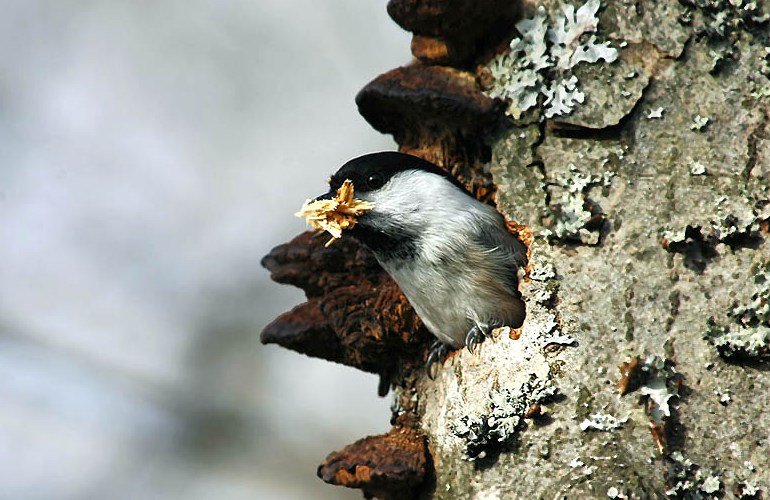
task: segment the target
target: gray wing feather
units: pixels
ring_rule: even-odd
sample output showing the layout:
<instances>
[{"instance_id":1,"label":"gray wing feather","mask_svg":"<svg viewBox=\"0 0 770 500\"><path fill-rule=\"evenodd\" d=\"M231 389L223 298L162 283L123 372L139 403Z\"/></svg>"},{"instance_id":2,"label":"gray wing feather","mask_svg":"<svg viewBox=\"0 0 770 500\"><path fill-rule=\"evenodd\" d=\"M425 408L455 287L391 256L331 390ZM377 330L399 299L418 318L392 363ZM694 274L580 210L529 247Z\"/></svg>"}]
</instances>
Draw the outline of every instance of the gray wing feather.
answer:
<instances>
[{"instance_id":1,"label":"gray wing feather","mask_svg":"<svg viewBox=\"0 0 770 500\"><path fill-rule=\"evenodd\" d=\"M478 225L475 241L482 248L482 252L489 254L489 262L498 268L499 278L508 284L513 294L518 294L518 270L527 264L526 251L524 244L503 226L484 224Z\"/></svg>"}]
</instances>

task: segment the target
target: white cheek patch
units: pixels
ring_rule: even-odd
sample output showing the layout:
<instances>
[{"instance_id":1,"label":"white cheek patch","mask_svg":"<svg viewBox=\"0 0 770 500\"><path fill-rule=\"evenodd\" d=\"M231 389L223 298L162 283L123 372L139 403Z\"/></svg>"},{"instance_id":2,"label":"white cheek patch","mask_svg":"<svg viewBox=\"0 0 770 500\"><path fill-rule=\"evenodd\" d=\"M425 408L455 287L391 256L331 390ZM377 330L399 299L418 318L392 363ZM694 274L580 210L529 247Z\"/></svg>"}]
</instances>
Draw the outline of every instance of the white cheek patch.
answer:
<instances>
[{"instance_id":1,"label":"white cheek patch","mask_svg":"<svg viewBox=\"0 0 770 500\"><path fill-rule=\"evenodd\" d=\"M469 234L475 234L477 226L484 220L492 224L497 224L499 215L494 208L476 201L446 178L439 175L419 170L408 170L395 175L379 190L361 195L362 200L374 202L374 209L369 213L368 222L372 227L387 233L400 233L417 237L424 256L430 260L439 259L441 253L449 250L454 246L464 244Z\"/></svg>"},{"instance_id":2,"label":"white cheek patch","mask_svg":"<svg viewBox=\"0 0 770 500\"><path fill-rule=\"evenodd\" d=\"M449 217L468 204L467 195L461 191L447 179L442 176L418 170L408 170L394 175L381 189L361 196L364 200L373 202L375 206L373 213L383 215L383 222L387 221L396 226L418 228L430 222Z\"/></svg>"}]
</instances>

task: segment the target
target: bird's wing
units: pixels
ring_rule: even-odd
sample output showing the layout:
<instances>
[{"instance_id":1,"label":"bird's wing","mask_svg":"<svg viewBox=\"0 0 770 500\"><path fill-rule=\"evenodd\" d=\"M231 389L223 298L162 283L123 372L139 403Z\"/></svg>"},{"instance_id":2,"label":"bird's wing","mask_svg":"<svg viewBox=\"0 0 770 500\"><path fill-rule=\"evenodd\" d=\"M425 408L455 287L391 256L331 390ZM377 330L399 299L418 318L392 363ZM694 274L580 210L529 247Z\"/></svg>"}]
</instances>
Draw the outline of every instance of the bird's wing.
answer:
<instances>
[{"instance_id":1,"label":"bird's wing","mask_svg":"<svg viewBox=\"0 0 770 500\"><path fill-rule=\"evenodd\" d=\"M487 224L477 226L475 241L481 248L481 252L490 254L490 261L499 266L498 272L500 276L509 286L512 292L518 293L518 270L527 265L527 253L525 245L504 227L497 225L492 226Z\"/></svg>"}]
</instances>

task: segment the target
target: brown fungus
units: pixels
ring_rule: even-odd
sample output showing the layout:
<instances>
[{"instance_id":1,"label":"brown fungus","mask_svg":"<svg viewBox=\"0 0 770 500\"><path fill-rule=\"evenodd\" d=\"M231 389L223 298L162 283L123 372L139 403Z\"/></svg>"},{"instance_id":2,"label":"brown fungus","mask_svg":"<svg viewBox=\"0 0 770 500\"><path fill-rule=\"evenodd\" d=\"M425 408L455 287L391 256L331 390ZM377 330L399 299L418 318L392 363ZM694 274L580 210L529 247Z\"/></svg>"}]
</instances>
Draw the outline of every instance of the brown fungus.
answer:
<instances>
[{"instance_id":1,"label":"brown fungus","mask_svg":"<svg viewBox=\"0 0 770 500\"><path fill-rule=\"evenodd\" d=\"M330 484L362 489L367 498L394 499L413 498L424 481L429 466L427 446L423 435L414 428L395 426L386 434L367 437L357 441L340 451L331 453L319 467L317 473L321 479Z\"/></svg>"},{"instance_id":2,"label":"brown fungus","mask_svg":"<svg viewBox=\"0 0 770 500\"><path fill-rule=\"evenodd\" d=\"M389 0L387 7L388 14L403 28L413 33L412 48L413 55L424 63L435 64L443 64L456 67L469 67L489 53L498 45L509 40L513 34L512 29L522 9L520 0Z\"/></svg>"},{"instance_id":3,"label":"brown fungus","mask_svg":"<svg viewBox=\"0 0 770 500\"><path fill-rule=\"evenodd\" d=\"M430 338L416 314L393 280L384 272L369 251L350 238L343 238L334 246L325 248L326 239L311 232L305 232L288 243L274 248L262 261L263 266L269 270L274 281L297 286L305 291L308 301L283 314L266 326L261 335L261 341L266 344L277 344L300 353L351 366L368 372L392 375L393 371L410 365L410 361L422 364L422 353Z\"/></svg>"},{"instance_id":4,"label":"brown fungus","mask_svg":"<svg viewBox=\"0 0 770 500\"><path fill-rule=\"evenodd\" d=\"M365 86L356 97L359 112L378 131L391 134L402 147L416 147L427 141L433 142L437 139L448 140L459 133L461 137L479 137L502 117L500 104L482 93L476 84L473 74L445 67L414 64L391 70L379 76Z\"/></svg>"},{"instance_id":5,"label":"brown fungus","mask_svg":"<svg viewBox=\"0 0 770 500\"><path fill-rule=\"evenodd\" d=\"M392 70L379 76L364 87L355 98L360 114L378 131L392 135L400 147L400 151L424 158L448 170L456 177L478 198L484 201L490 200L495 192L491 176L483 172L482 164L488 161L491 154L484 140L499 123L504 116L502 103L492 99L482 93L473 74L445 67L414 64Z\"/></svg>"}]
</instances>

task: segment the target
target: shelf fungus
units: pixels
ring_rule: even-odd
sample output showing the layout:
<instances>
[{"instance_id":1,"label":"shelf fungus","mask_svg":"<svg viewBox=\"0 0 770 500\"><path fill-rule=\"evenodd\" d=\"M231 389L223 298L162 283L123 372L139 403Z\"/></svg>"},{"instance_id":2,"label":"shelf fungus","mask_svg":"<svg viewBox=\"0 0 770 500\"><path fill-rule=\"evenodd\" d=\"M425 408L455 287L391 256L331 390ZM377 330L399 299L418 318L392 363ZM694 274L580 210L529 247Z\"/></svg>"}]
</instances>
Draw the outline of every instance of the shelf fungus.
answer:
<instances>
[{"instance_id":1,"label":"shelf fungus","mask_svg":"<svg viewBox=\"0 0 770 500\"><path fill-rule=\"evenodd\" d=\"M343 450L331 453L318 468L318 476L327 483L361 489L368 498L395 499L414 497L417 489L421 486L429 469L428 452L424 436L418 431L407 426L401 427L395 426L386 434L367 437L347 446Z\"/></svg>"},{"instance_id":2,"label":"shelf fungus","mask_svg":"<svg viewBox=\"0 0 770 500\"><path fill-rule=\"evenodd\" d=\"M306 293L306 302L279 316L263 330L260 341L381 375L380 394L384 395L392 386L400 394L412 393L423 378L432 337L392 278L381 268L373 254L354 239L343 237L373 205L355 198L354 185L346 181L332 198L308 201L296 215L305 218L314 231L308 231L273 249L262 261L274 281L299 287ZM424 158L451 173L480 201L493 201L496 189L487 165L493 155L488 140L505 118L503 103L483 94L473 69L478 62L489 58L498 44L505 43L522 2L505 0L447 2L441 1L391 0L388 5L390 15L414 34L412 49L419 61L387 72L366 85L356 96L358 111L379 132L392 134L401 152ZM362 489L367 498L410 498L430 487L435 472L416 409L416 403L409 400L389 433L365 438L329 455L317 473L327 483ZM521 419L539 399L522 399L514 411L505 405L506 424L518 428ZM523 226L510 228L531 241L532 235ZM321 236L319 230L329 233L331 239Z\"/></svg>"},{"instance_id":3,"label":"shelf fungus","mask_svg":"<svg viewBox=\"0 0 770 500\"><path fill-rule=\"evenodd\" d=\"M360 200L354 197L354 187L352 181L346 179L336 193L334 198L326 199L307 200L299 212L295 216L305 218L308 224L315 229L327 231L332 237L324 246L329 247L334 241L341 238L343 230L353 228L357 222L357 217L370 210L374 207L373 203Z\"/></svg>"},{"instance_id":4,"label":"shelf fungus","mask_svg":"<svg viewBox=\"0 0 770 500\"><path fill-rule=\"evenodd\" d=\"M454 147L460 144L455 134L461 134L461 139L478 138L499 122L502 115L502 105L482 93L476 83L474 74L446 67L413 64L391 70L377 77L363 88L356 97L359 113L379 132L391 134L402 147L414 147L426 142L435 144L437 139L455 139Z\"/></svg>"},{"instance_id":5,"label":"shelf fungus","mask_svg":"<svg viewBox=\"0 0 770 500\"><path fill-rule=\"evenodd\" d=\"M381 268L372 254L352 238L344 238L329 248L317 233L308 231L273 249L262 261L262 265L269 270L273 281L299 287L306 293L307 301L278 317L262 331L261 342L267 344L276 344L303 354L347 365L388 378L397 370L407 370L422 365L426 347L431 337L396 284Z\"/></svg>"},{"instance_id":6,"label":"shelf fungus","mask_svg":"<svg viewBox=\"0 0 770 500\"><path fill-rule=\"evenodd\" d=\"M468 67L485 54L490 49L510 36L510 28L520 15L524 2L508 0L465 0L448 2L443 0L389 0L387 7L388 12L392 19L404 29L413 33L411 49L414 56L425 63L434 64L444 64L456 67Z\"/></svg>"},{"instance_id":7,"label":"shelf fungus","mask_svg":"<svg viewBox=\"0 0 770 500\"><path fill-rule=\"evenodd\" d=\"M379 76L365 86L355 97L359 112L374 129L386 134L391 134L399 145L399 150L425 159L447 170L481 201L488 201L493 198L495 187L483 165L490 160L491 152L485 140L504 118L503 104L483 94L474 74L448 67L426 65L415 63L409 66L396 68Z\"/></svg>"}]
</instances>

